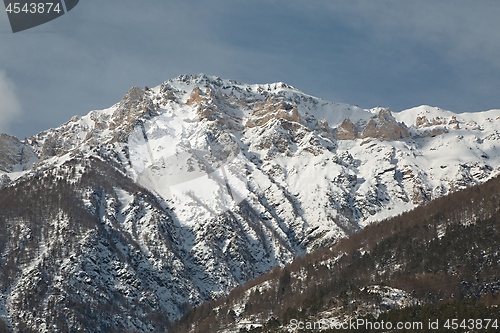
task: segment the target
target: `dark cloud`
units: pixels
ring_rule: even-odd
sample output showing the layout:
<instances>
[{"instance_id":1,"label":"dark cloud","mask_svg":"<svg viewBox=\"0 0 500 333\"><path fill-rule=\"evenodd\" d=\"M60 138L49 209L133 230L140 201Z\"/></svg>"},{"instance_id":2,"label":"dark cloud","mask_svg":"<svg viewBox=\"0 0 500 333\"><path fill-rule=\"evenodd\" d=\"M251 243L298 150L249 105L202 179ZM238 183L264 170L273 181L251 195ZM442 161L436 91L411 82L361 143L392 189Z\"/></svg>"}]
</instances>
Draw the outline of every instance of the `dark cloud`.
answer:
<instances>
[{"instance_id":1,"label":"dark cloud","mask_svg":"<svg viewBox=\"0 0 500 333\"><path fill-rule=\"evenodd\" d=\"M500 41L499 2L493 1L474 3L463 1L295 1L269 0L239 1L230 0L162 2L154 1L111 0L83 0L69 13L49 23L25 32L13 34L8 29L6 18L0 15L0 61L6 73L15 83L23 110L10 124L11 133L21 136L29 135L64 122L74 115L82 115L93 109L104 108L118 101L130 86L151 86L181 74L205 73L252 83L283 81L314 95L367 107L382 105L398 110L420 104L431 104L458 111L477 110L498 107L500 96L496 90L500 69Z\"/></svg>"}]
</instances>

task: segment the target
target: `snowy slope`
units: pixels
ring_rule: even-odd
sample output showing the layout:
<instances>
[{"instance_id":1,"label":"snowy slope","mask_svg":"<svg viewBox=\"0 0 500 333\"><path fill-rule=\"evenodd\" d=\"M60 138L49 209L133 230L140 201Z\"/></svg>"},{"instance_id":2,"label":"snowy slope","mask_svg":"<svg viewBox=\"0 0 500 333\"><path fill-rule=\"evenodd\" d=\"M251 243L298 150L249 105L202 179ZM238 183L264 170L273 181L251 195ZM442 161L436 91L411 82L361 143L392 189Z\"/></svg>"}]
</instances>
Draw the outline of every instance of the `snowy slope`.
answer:
<instances>
[{"instance_id":1,"label":"snowy slope","mask_svg":"<svg viewBox=\"0 0 500 333\"><path fill-rule=\"evenodd\" d=\"M59 243L74 243L73 247L93 245L88 251L89 260L73 265L67 259L71 252L60 254L59 271L67 275L81 275L83 279L61 288L73 288L89 276L99 290L112 283L118 294L134 292L136 298L149 297L173 319L178 318L186 305L226 293L235 286L318 247L330 244L370 223L402 212L454 191L486 181L500 173L500 110L459 114L427 106L423 106L395 113L383 108L365 110L358 107L326 101L303 93L284 83L250 85L203 75L177 77L151 89L131 88L120 102L109 108L74 118L57 128L40 133L22 142L14 138L0 137L10 145L0 151L0 177L8 177L3 186L29 191L33 180L51 178L54 182L70 184L75 198L93 218L96 225L80 234L64 234ZM34 270L52 249L49 238L38 239L37 250L26 259L26 266L16 273L22 279L4 286L4 290L20 288L32 278ZM0 302L0 312L9 313L10 323L15 326L21 306ZM88 273L105 257L108 277ZM141 330L147 327L145 320L135 323L122 321L122 327ZM112 257L128 258L136 250L136 260L125 265L121 259L112 265ZM71 224L75 217L67 212L57 219ZM11 302L23 293L19 292L0 295ZM115 246L106 240L109 234L121 235ZM129 271L128 278L113 272L118 269ZM31 154L21 160L19 146ZM48 222L47 230L64 227ZM13 223L32 223L20 218ZM91 176L101 180L94 182L86 180ZM168 280L162 273L171 271ZM46 202L57 209L58 204ZM1 254L8 257L7 248Z\"/></svg>"}]
</instances>

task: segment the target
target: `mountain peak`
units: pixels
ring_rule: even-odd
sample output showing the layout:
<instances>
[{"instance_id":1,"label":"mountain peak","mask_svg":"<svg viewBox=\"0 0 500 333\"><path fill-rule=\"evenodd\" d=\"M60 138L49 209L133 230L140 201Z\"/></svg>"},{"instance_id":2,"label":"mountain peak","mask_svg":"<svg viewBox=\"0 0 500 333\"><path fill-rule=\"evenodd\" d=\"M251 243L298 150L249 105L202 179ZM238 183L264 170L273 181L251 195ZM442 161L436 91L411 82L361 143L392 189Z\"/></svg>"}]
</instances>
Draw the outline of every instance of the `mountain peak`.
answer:
<instances>
[{"instance_id":1,"label":"mountain peak","mask_svg":"<svg viewBox=\"0 0 500 333\"><path fill-rule=\"evenodd\" d=\"M162 84L163 87L170 86L170 87L183 89L187 92L189 92L196 87L200 88L202 91L205 88L211 88L227 94L232 92L235 93L242 92L258 94L265 96L271 93L287 92L294 92L304 94L297 89L283 82L279 82L264 84L247 84L233 80L223 79L217 76L212 76L204 74L197 74L193 75L181 75L173 79L168 80Z\"/></svg>"},{"instance_id":2,"label":"mountain peak","mask_svg":"<svg viewBox=\"0 0 500 333\"><path fill-rule=\"evenodd\" d=\"M0 280L0 320L6 317L12 326L27 331L45 327L76 330L90 323L101 331L112 326L121 331L153 331L164 324L161 319L176 320L190 306L227 293L235 286L318 248L330 245L375 221L396 215L441 196L486 181L500 173L500 111L455 115L456 128L450 120L433 125L434 111L421 115L419 110L394 113L384 108L366 110L355 106L326 101L303 93L283 83L263 84L245 84L204 75L178 77L153 88L131 88L118 103L104 110L96 110L29 138L24 142L8 136L0 136L0 190L3 217L0 221L1 240L0 255L8 265ZM419 116L426 116L431 127L418 127L415 122Z\"/></svg>"}]
</instances>

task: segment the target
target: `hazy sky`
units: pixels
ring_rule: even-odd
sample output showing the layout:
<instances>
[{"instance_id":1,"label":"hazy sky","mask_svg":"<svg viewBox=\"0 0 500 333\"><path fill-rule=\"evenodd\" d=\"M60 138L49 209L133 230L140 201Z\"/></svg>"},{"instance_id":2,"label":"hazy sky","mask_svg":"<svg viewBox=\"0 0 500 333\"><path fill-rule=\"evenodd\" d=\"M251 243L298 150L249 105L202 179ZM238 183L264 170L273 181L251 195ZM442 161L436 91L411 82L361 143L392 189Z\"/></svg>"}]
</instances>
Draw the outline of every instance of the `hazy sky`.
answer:
<instances>
[{"instance_id":1,"label":"hazy sky","mask_svg":"<svg viewBox=\"0 0 500 333\"><path fill-rule=\"evenodd\" d=\"M333 0L187 0L180 1L129 0L82 0L72 11L55 20L24 32L12 33L5 12L0 13L0 130L22 138L64 123L74 115L83 115L94 109L101 109L118 102L131 86L153 86L181 74L203 73L250 83L286 82L305 92L325 99L354 104L368 108L381 105L397 111L423 104L433 105L458 112L483 110L500 107L500 1L420 0L337 1Z\"/></svg>"}]
</instances>

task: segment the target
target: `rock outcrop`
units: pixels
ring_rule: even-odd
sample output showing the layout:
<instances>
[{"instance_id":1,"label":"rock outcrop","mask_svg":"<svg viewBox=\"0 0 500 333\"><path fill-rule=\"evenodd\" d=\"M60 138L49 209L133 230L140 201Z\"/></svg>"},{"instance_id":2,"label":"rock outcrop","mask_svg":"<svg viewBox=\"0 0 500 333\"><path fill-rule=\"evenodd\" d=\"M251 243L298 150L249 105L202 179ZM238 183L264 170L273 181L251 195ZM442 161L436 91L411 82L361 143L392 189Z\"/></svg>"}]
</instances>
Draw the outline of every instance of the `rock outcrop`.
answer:
<instances>
[{"instance_id":1,"label":"rock outcrop","mask_svg":"<svg viewBox=\"0 0 500 333\"><path fill-rule=\"evenodd\" d=\"M403 123L396 120L389 109L385 109L381 108L378 112L378 114L372 117L367 123L361 122L353 123L350 119L346 119L337 127L336 132L337 139L342 140L373 138L379 139L385 141L391 141L409 137L410 133L408 127Z\"/></svg>"}]
</instances>

